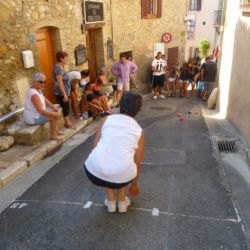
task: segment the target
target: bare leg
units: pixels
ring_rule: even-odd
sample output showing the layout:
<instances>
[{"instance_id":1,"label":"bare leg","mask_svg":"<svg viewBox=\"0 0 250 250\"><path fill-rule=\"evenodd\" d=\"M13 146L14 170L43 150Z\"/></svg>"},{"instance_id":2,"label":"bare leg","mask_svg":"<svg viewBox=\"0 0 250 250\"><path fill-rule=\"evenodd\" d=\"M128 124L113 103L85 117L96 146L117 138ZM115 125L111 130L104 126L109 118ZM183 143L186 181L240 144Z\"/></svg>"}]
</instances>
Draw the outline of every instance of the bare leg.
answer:
<instances>
[{"instance_id":1,"label":"bare leg","mask_svg":"<svg viewBox=\"0 0 250 250\"><path fill-rule=\"evenodd\" d=\"M107 197L108 201L115 201L116 200L115 191L115 190L110 188L106 188Z\"/></svg>"},{"instance_id":2,"label":"bare leg","mask_svg":"<svg viewBox=\"0 0 250 250\"><path fill-rule=\"evenodd\" d=\"M191 99L194 95L195 87L195 84L192 84L192 92Z\"/></svg>"},{"instance_id":3,"label":"bare leg","mask_svg":"<svg viewBox=\"0 0 250 250\"><path fill-rule=\"evenodd\" d=\"M65 116L63 117L64 119L64 123L65 127L75 129L75 127L71 122L69 119L69 116Z\"/></svg>"},{"instance_id":4,"label":"bare leg","mask_svg":"<svg viewBox=\"0 0 250 250\"><path fill-rule=\"evenodd\" d=\"M163 87L158 87L159 96L160 95L162 95Z\"/></svg>"},{"instance_id":5,"label":"bare leg","mask_svg":"<svg viewBox=\"0 0 250 250\"><path fill-rule=\"evenodd\" d=\"M71 101L71 106L73 113L76 118L77 119L79 119L80 118L78 114L78 105L77 98L75 94L75 93L72 92L70 95Z\"/></svg>"},{"instance_id":6,"label":"bare leg","mask_svg":"<svg viewBox=\"0 0 250 250\"><path fill-rule=\"evenodd\" d=\"M188 91L189 83L187 81L184 86L185 86L184 90L185 88L185 97L188 98Z\"/></svg>"},{"instance_id":7,"label":"bare leg","mask_svg":"<svg viewBox=\"0 0 250 250\"><path fill-rule=\"evenodd\" d=\"M126 187L122 187L124 188L118 189L118 201L124 201L125 200L126 192Z\"/></svg>"},{"instance_id":8,"label":"bare leg","mask_svg":"<svg viewBox=\"0 0 250 250\"><path fill-rule=\"evenodd\" d=\"M157 87L155 88L153 88L154 96L157 96Z\"/></svg>"},{"instance_id":9,"label":"bare leg","mask_svg":"<svg viewBox=\"0 0 250 250\"><path fill-rule=\"evenodd\" d=\"M167 88L167 96L170 96L170 81L168 79L166 84Z\"/></svg>"},{"instance_id":10,"label":"bare leg","mask_svg":"<svg viewBox=\"0 0 250 250\"><path fill-rule=\"evenodd\" d=\"M122 90L117 90L117 103L118 105L122 96L123 92Z\"/></svg>"}]
</instances>

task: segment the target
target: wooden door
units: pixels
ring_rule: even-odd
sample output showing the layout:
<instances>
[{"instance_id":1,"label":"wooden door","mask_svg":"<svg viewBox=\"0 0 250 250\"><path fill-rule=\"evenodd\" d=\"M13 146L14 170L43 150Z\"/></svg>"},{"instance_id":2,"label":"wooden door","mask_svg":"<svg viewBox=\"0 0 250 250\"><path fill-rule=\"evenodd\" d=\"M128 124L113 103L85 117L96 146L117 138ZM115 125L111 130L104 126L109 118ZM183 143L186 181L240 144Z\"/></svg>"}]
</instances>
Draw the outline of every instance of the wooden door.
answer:
<instances>
[{"instance_id":1,"label":"wooden door","mask_svg":"<svg viewBox=\"0 0 250 250\"><path fill-rule=\"evenodd\" d=\"M46 76L46 80L44 88L45 95L52 103L56 103L56 98L54 94L53 87L54 84L53 79L53 70L55 62L54 57L52 42L52 33L50 29L48 28L41 28L43 29L39 29L36 33L36 45L38 50L39 58L40 71L44 73Z\"/></svg>"},{"instance_id":2,"label":"wooden door","mask_svg":"<svg viewBox=\"0 0 250 250\"><path fill-rule=\"evenodd\" d=\"M174 48L169 48L168 51L168 57L167 59L168 67L171 67L175 62L176 64L176 59L178 62L178 54L179 48L177 47L172 47Z\"/></svg>"},{"instance_id":3,"label":"wooden door","mask_svg":"<svg viewBox=\"0 0 250 250\"><path fill-rule=\"evenodd\" d=\"M87 30L86 35L87 53L88 62L88 66L90 74L90 81L95 81L97 76L97 67L96 50L96 36L95 29L89 30Z\"/></svg>"}]
</instances>

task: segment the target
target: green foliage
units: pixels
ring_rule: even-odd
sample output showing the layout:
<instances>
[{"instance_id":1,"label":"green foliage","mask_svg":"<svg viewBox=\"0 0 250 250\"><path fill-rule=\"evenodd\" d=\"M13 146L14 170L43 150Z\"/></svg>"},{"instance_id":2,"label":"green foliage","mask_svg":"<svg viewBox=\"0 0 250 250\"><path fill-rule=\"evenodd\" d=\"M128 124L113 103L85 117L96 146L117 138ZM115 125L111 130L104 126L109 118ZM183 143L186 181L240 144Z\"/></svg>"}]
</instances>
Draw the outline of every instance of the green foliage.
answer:
<instances>
[{"instance_id":1,"label":"green foliage","mask_svg":"<svg viewBox=\"0 0 250 250\"><path fill-rule=\"evenodd\" d=\"M203 57L204 57L206 56L208 51L210 47L210 44L208 40L206 39L202 39L200 42L199 46L199 50Z\"/></svg>"},{"instance_id":2,"label":"green foliage","mask_svg":"<svg viewBox=\"0 0 250 250\"><path fill-rule=\"evenodd\" d=\"M108 80L110 81L108 82L114 82L115 78L115 76L114 75L110 75Z\"/></svg>"}]
</instances>

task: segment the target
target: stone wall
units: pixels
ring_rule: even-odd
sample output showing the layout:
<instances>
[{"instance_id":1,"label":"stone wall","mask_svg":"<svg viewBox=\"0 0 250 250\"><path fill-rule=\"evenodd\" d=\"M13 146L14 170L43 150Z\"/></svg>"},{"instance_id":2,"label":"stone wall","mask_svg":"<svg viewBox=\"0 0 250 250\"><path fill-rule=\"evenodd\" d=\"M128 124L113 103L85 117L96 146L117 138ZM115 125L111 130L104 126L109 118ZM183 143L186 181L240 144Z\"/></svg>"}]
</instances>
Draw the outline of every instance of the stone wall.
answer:
<instances>
[{"instance_id":1,"label":"stone wall","mask_svg":"<svg viewBox=\"0 0 250 250\"><path fill-rule=\"evenodd\" d=\"M54 39L55 52L60 49L67 51L70 56L70 63L67 68L80 69L87 68L87 64L75 67L74 48L80 44L85 44L86 39L84 34L81 33L82 13L81 1L77 0L6 0L0 2L0 31L2 39L0 41L0 61L1 67L0 72L1 76L0 81L0 97L1 101L0 108L0 116L16 108L21 102L17 87L17 81L24 79L28 82L33 72L39 70L39 61L37 49L35 45L35 32L42 27L54 27ZM35 67L28 69L24 69L21 53L24 50L32 50L35 58Z\"/></svg>"},{"instance_id":2,"label":"stone wall","mask_svg":"<svg viewBox=\"0 0 250 250\"><path fill-rule=\"evenodd\" d=\"M134 61L138 66L137 81L142 88L147 84L148 78L147 76L150 65L153 58L153 45L156 43L160 43L162 35L167 32L171 33L173 38L171 42L165 45L165 50L167 55L167 48L175 47L179 46L179 58L181 62L184 57L184 41L181 36L181 34L185 29L184 17L186 12L186 3L182 0L170 1L172 0L165 0L161 2L163 3L162 10L162 17L153 19L141 19L141 0L125 0L127 1L114 0L110 6L110 1L106 1L106 23L104 30L104 39L105 43L108 39L112 39L112 34L113 32L114 52L114 61L118 60L120 52L133 51L133 55ZM113 62L112 60L106 60L106 65L111 66ZM107 58L106 53L104 58ZM106 50L103 52L107 53Z\"/></svg>"},{"instance_id":3,"label":"stone wall","mask_svg":"<svg viewBox=\"0 0 250 250\"><path fill-rule=\"evenodd\" d=\"M35 43L37 30L43 27L51 27L53 31L53 42L55 51L62 49L68 52L70 56L70 62L67 69L85 69L89 67L87 63L77 67L75 65L74 50L79 44L86 44L86 33L81 27L83 22L82 17L82 0L6 0L0 2L0 31L2 39L0 41L0 59L1 67L0 72L1 76L0 81L0 117L22 105L21 96L25 93L23 85L28 86L29 80L32 74L39 69L39 58L37 48ZM184 18L186 7L185 1L181 0L172 1L168 0L163 1L162 17L154 19L141 19L141 0L128 0L124 1L116 0L104 0L104 27L92 26L96 29L96 43L97 67L107 66L109 68L118 59L121 52L132 51L133 53L134 62L138 65L137 82L142 88L146 87L148 70L153 57L153 44L161 42L162 33L168 32L172 34L173 39L170 43L165 45L165 49L178 46L179 48L179 57L181 62L184 56L184 41L181 36L185 28ZM35 66L29 69L25 69L23 64L22 53L25 50L30 50L34 53ZM107 40L113 40L114 50L114 58L107 59Z\"/></svg>"}]
</instances>

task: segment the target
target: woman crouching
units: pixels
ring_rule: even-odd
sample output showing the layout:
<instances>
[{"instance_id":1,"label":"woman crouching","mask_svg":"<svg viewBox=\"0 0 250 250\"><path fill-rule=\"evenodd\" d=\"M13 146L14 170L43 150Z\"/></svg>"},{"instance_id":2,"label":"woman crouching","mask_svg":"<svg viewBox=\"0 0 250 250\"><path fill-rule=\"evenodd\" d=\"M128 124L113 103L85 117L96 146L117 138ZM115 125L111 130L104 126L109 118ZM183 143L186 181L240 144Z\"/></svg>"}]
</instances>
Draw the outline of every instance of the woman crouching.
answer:
<instances>
[{"instance_id":1,"label":"woman crouching","mask_svg":"<svg viewBox=\"0 0 250 250\"><path fill-rule=\"evenodd\" d=\"M107 198L103 203L107 206L108 212L115 212L118 202L118 210L121 214L127 212L127 208L130 204L130 200L126 195L126 185L131 184L128 192L132 195L136 195L140 192L137 183L140 173L140 167L144 149L144 134L141 128L134 118L140 110L142 103L142 99L140 95L130 92L126 92L123 96L120 102L120 114L111 115L102 120L95 137L93 150L88 157L85 163L85 169L88 179L94 184L106 188ZM117 191L117 198L116 195L116 189Z\"/></svg>"}]
</instances>

